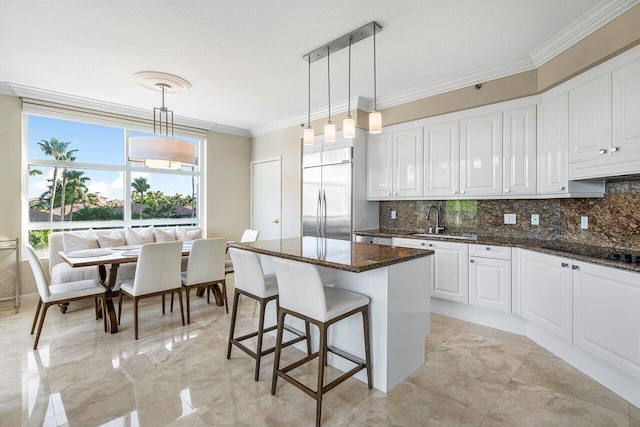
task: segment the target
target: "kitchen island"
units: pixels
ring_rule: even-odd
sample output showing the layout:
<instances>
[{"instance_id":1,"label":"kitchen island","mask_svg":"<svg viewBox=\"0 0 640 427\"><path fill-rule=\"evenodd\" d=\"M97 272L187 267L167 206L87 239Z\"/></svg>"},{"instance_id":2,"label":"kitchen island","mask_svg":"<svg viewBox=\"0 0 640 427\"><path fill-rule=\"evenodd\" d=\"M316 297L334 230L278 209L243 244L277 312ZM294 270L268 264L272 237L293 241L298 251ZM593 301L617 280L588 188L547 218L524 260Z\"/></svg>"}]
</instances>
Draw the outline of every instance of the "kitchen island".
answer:
<instances>
[{"instance_id":1,"label":"kitchen island","mask_svg":"<svg viewBox=\"0 0 640 427\"><path fill-rule=\"evenodd\" d=\"M244 243L234 243L229 246L259 253L265 274L274 273L272 257L289 259L317 265L324 284L366 295L370 298L370 322L373 384L376 389L387 392L424 364L424 340L430 331L430 320L431 258L433 251L310 237ZM364 346L361 317L352 316L333 326L329 333L329 344L364 360ZM345 372L353 367L350 362L329 353L329 363ZM312 345L317 349L317 331L312 329ZM268 321L275 322L275 306L268 313ZM355 376L366 383L366 373L362 371ZM293 318L291 325L302 330L303 323L297 324Z\"/></svg>"}]
</instances>

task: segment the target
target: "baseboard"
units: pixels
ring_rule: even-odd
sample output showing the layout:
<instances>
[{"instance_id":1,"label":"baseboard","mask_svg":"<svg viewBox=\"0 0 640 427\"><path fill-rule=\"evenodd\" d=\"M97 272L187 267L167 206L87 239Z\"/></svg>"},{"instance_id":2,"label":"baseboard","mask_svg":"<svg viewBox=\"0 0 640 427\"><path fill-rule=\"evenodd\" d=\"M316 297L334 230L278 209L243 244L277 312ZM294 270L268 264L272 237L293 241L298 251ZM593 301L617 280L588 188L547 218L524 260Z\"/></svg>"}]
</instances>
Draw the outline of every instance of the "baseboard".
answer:
<instances>
[{"instance_id":1,"label":"baseboard","mask_svg":"<svg viewBox=\"0 0 640 427\"><path fill-rule=\"evenodd\" d=\"M520 317L511 313L501 312L493 310L445 300L437 298L431 298L431 311L435 313L498 329L525 336L526 332L526 321Z\"/></svg>"}]
</instances>

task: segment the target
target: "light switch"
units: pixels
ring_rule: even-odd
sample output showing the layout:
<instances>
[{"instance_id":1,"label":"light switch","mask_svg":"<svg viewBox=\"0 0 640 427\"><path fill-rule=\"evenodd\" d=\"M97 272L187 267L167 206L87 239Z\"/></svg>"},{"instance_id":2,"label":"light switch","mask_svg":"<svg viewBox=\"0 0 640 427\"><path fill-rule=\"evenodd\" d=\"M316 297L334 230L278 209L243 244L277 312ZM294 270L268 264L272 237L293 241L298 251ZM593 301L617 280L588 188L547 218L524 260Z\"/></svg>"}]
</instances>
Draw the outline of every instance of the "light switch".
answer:
<instances>
[{"instance_id":1,"label":"light switch","mask_svg":"<svg viewBox=\"0 0 640 427\"><path fill-rule=\"evenodd\" d=\"M504 214L504 224L516 224L516 214Z\"/></svg>"},{"instance_id":2,"label":"light switch","mask_svg":"<svg viewBox=\"0 0 640 427\"><path fill-rule=\"evenodd\" d=\"M396 219L396 212L397 211L393 210L391 212L391 219Z\"/></svg>"},{"instance_id":3,"label":"light switch","mask_svg":"<svg viewBox=\"0 0 640 427\"><path fill-rule=\"evenodd\" d=\"M581 219L581 229L586 230L590 227L589 226L588 216L582 216Z\"/></svg>"}]
</instances>

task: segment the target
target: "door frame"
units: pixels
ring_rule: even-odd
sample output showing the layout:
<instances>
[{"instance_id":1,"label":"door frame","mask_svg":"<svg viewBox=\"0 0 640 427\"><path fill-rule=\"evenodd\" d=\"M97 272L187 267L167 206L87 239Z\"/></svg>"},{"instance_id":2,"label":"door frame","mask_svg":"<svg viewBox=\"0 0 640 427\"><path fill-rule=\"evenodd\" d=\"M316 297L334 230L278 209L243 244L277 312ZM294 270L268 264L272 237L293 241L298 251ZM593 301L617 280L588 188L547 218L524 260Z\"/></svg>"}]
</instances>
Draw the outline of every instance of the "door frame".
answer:
<instances>
[{"instance_id":1,"label":"door frame","mask_svg":"<svg viewBox=\"0 0 640 427\"><path fill-rule=\"evenodd\" d=\"M257 160L250 161L250 227L254 229L253 218L253 213L254 209L253 205L254 183L254 166L260 164L273 162L277 162L280 178L280 186L279 190L280 194L280 204L279 208L280 212L280 238L282 238L282 230L283 226L282 213L282 155L273 157Z\"/></svg>"}]
</instances>

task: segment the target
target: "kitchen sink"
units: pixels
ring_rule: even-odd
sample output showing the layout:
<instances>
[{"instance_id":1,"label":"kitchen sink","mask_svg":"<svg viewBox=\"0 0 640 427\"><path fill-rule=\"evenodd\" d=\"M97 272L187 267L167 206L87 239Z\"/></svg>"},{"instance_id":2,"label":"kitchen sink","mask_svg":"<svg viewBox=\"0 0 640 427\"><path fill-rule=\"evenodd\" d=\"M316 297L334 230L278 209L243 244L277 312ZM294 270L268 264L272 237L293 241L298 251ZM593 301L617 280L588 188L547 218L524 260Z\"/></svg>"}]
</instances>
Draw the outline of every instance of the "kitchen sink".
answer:
<instances>
[{"instance_id":1,"label":"kitchen sink","mask_svg":"<svg viewBox=\"0 0 640 427\"><path fill-rule=\"evenodd\" d=\"M445 234L423 233L414 233L413 236L417 237L440 238L458 239L465 240L477 240L477 235L471 234L458 234L454 235L450 234Z\"/></svg>"}]
</instances>

